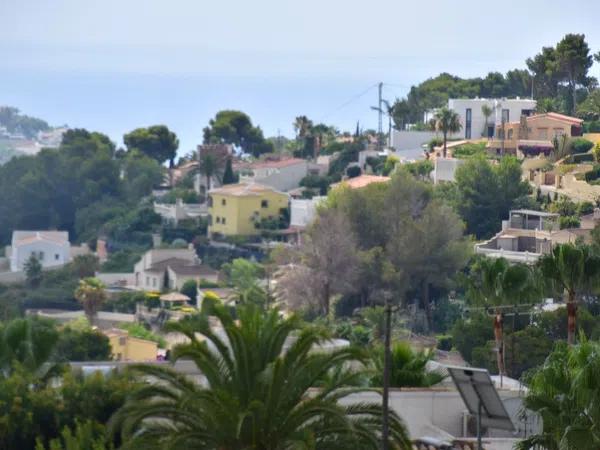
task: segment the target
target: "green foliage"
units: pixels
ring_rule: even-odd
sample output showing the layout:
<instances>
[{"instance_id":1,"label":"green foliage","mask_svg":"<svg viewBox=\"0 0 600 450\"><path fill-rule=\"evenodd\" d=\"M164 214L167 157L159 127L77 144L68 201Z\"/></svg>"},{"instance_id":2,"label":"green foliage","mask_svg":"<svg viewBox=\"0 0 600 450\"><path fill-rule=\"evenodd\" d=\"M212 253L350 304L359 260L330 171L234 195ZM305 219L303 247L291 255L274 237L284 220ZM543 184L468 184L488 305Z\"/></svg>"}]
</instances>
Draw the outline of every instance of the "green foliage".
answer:
<instances>
[{"instance_id":1,"label":"green foliage","mask_svg":"<svg viewBox=\"0 0 600 450\"><path fill-rule=\"evenodd\" d=\"M182 286L180 290L181 293L188 296L191 300L191 301L194 305L196 303L198 283L194 280L187 280Z\"/></svg>"},{"instance_id":2,"label":"green foliage","mask_svg":"<svg viewBox=\"0 0 600 450\"><path fill-rule=\"evenodd\" d=\"M232 159L228 158L225 164L225 167L222 179L222 183L223 185L232 184L238 182L239 177L234 174L232 166Z\"/></svg>"},{"instance_id":3,"label":"green foliage","mask_svg":"<svg viewBox=\"0 0 600 450\"><path fill-rule=\"evenodd\" d=\"M584 177L587 182L593 181L598 179L599 177L600 179L600 164L595 164L593 168L589 171L585 173Z\"/></svg>"},{"instance_id":4,"label":"green foliage","mask_svg":"<svg viewBox=\"0 0 600 450\"><path fill-rule=\"evenodd\" d=\"M0 126L5 127L10 134L23 134L28 139L34 139L39 131L46 131L50 129L48 123L43 120L25 115L20 113L20 111L16 108L8 106L0 106Z\"/></svg>"},{"instance_id":5,"label":"green foliage","mask_svg":"<svg viewBox=\"0 0 600 450\"><path fill-rule=\"evenodd\" d=\"M323 448L353 447L374 450L379 449L382 411L379 403L344 405L342 400L351 393L365 391L354 386L363 373L350 371L354 364L368 361L365 353L360 349L346 348L322 352L312 350L328 337L324 332L313 328L302 328L297 317L282 318L277 310L263 312L257 307L237 307L237 322L227 308L215 304L210 312L220 322L225 338L213 333L207 315L191 324L172 324L171 330L185 333L192 342L178 346L173 353L174 359L192 359L206 377L206 384L192 383L182 375L167 367L141 367L139 372L156 379L159 383L133 393L127 403L113 420L114 427L131 448L165 448L173 445L207 449L230 448L286 448L292 446ZM390 417L390 445L409 448L410 444L404 423L392 410ZM197 332L213 343L210 348L196 338ZM309 389L319 385L323 390L317 395L308 395ZM286 339L293 334L297 337L292 342ZM284 350L285 342L291 342L290 347Z\"/></svg>"},{"instance_id":6,"label":"green foliage","mask_svg":"<svg viewBox=\"0 0 600 450\"><path fill-rule=\"evenodd\" d=\"M454 158L465 159L482 156L485 157L487 156L486 147L486 142L480 143L468 143L452 148L452 154Z\"/></svg>"},{"instance_id":7,"label":"green foliage","mask_svg":"<svg viewBox=\"0 0 600 450\"><path fill-rule=\"evenodd\" d=\"M404 164L400 167L410 173L415 177L421 180L427 180L434 169L433 163L429 160L424 160L411 163Z\"/></svg>"},{"instance_id":8,"label":"green foliage","mask_svg":"<svg viewBox=\"0 0 600 450\"><path fill-rule=\"evenodd\" d=\"M108 260L101 265L101 272L110 273L120 273L131 272L135 264L140 258L142 254L142 251L135 251L127 249L125 250L120 250L110 254Z\"/></svg>"},{"instance_id":9,"label":"green foliage","mask_svg":"<svg viewBox=\"0 0 600 450\"><path fill-rule=\"evenodd\" d=\"M560 229L577 228L579 228L581 224L579 217L575 216L561 216L559 220L559 225Z\"/></svg>"},{"instance_id":10,"label":"green foliage","mask_svg":"<svg viewBox=\"0 0 600 450\"><path fill-rule=\"evenodd\" d=\"M129 152L136 150L160 163L170 160L172 167L179 143L177 136L164 125L157 125L146 128L138 128L124 135L123 140Z\"/></svg>"},{"instance_id":11,"label":"green foliage","mask_svg":"<svg viewBox=\"0 0 600 450\"><path fill-rule=\"evenodd\" d=\"M506 219L510 210L520 198L529 194L529 185L521 179L521 168L519 163L514 157L503 157L499 165L491 165L485 158L477 157L469 160L457 169L455 177L456 181L456 194L453 205L466 223L468 233L474 234L478 239L491 237L500 227L501 221Z\"/></svg>"},{"instance_id":12,"label":"green foliage","mask_svg":"<svg viewBox=\"0 0 600 450\"><path fill-rule=\"evenodd\" d=\"M428 350L414 351L408 342L395 342L391 348L391 355L390 386L398 388L407 387L429 387L439 383L446 377L436 372L429 372L426 367L428 362L434 358L434 352ZM376 373L371 380L371 385L375 387L381 387L383 383L384 353L383 346L378 346L373 357Z\"/></svg>"},{"instance_id":13,"label":"green foliage","mask_svg":"<svg viewBox=\"0 0 600 450\"><path fill-rule=\"evenodd\" d=\"M76 421L74 432L68 427L64 427L59 438L51 439L47 448L40 438L36 439L36 445L35 450L92 450L108 450L113 448L106 440L104 427L102 425L89 421L82 423Z\"/></svg>"},{"instance_id":14,"label":"green foliage","mask_svg":"<svg viewBox=\"0 0 600 450\"><path fill-rule=\"evenodd\" d=\"M108 337L96 330L88 329L77 329L67 326L60 331L58 340L54 352L54 356L57 361L107 361L111 359L111 349Z\"/></svg>"},{"instance_id":15,"label":"green foliage","mask_svg":"<svg viewBox=\"0 0 600 450\"><path fill-rule=\"evenodd\" d=\"M222 110L217 113L214 119L211 119L208 126L203 129L204 139L204 144L213 143L223 143L232 144L242 149L245 153L249 153L256 157L264 153L271 153L274 151L273 144L265 140L263 133L260 127L253 126L250 117L246 114L240 111L230 110Z\"/></svg>"},{"instance_id":16,"label":"green foliage","mask_svg":"<svg viewBox=\"0 0 600 450\"><path fill-rule=\"evenodd\" d=\"M346 176L347 174L348 178L352 178L360 176L362 172L361 168L358 166L351 166L346 169Z\"/></svg>"},{"instance_id":17,"label":"green foliage","mask_svg":"<svg viewBox=\"0 0 600 450\"><path fill-rule=\"evenodd\" d=\"M339 154L330 164L328 175L332 178L332 181L341 179L343 172L350 163L357 161L359 152L364 149L364 144L359 141L357 142L343 143L343 149Z\"/></svg>"},{"instance_id":18,"label":"green foliage","mask_svg":"<svg viewBox=\"0 0 600 450\"><path fill-rule=\"evenodd\" d=\"M599 343L586 341L574 347L558 345L541 367L535 371L529 379L528 391L524 401L524 406L535 413L539 414L544 426L535 434L521 441L516 448L522 450L538 448L542 446L549 449L569 449L592 450L600 447L600 435L597 430L600 419L600 412L596 399L600 393L600 386L596 374L600 367L600 353Z\"/></svg>"},{"instance_id":19,"label":"green foliage","mask_svg":"<svg viewBox=\"0 0 600 450\"><path fill-rule=\"evenodd\" d=\"M331 182L330 178L326 176L312 175L308 175L300 180L300 186L307 188L318 190L318 195L326 195L328 189Z\"/></svg>"},{"instance_id":20,"label":"green foliage","mask_svg":"<svg viewBox=\"0 0 600 450\"><path fill-rule=\"evenodd\" d=\"M580 137L576 137L571 140L571 146L573 153L585 153L592 149L594 147L594 143L584 138Z\"/></svg>"},{"instance_id":21,"label":"green foliage","mask_svg":"<svg viewBox=\"0 0 600 450\"><path fill-rule=\"evenodd\" d=\"M24 265L24 270L26 277L26 281L29 286L33 288L38 287L41 282L42 278L42 266L36 256L32 253Z\"/></svg>"},{"instance_id":22,"label":"green foliage","mask_svg":"<svg viewBox=\"0 0 600 450\"><path fill-rule=\"evenodd\" d=\"M155 334L141 324L137 323L130 323L128 324L122 324L119 328L126 330L130 336L141 339L152 341L157 343L160 348L166 348L166 341L162 337Z\"/></svg>"}]
</instances>

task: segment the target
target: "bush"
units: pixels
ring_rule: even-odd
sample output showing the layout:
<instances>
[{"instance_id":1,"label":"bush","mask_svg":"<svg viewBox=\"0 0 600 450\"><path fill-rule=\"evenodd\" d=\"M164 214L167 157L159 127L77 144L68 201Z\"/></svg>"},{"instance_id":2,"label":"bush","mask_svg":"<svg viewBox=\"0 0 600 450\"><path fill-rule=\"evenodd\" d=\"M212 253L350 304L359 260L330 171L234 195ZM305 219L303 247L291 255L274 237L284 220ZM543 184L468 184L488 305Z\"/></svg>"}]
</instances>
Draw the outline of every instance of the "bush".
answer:
<instances>
[{"instance_id":1,"label":"bush","mask_svg":"<svg viewBox=\"0 0 600 450\"><path fill-rule=\"evenodd\" d=\"M593 169L585 173L584 177L587 182L589 182L597 179L600 178L600 165L596 164L598 165L594 165Z\"/></svg>"},{"instance_id":2,"label":"bush","mask_svg":"<svg viewBox=\"0 0 600 450\"><path fill-rule=\"evenodd\" d=\"M592 149L593 146L594 148L594 143L586 139L581 137L577 137L572 140L571 145L573 153L585 153Z\"/></svg>"},{"instance_id":3,"label":"bush","mask_svg":"<svg viewBox=\"0 0 600 450\"><path fill-rule=\"evenodd\" d=\"M452 149L452 153L453 157L463 159L470 158L481 155L487 155L486 150L486 143L485 142L481 143L469 143L456 147Z\"/></svg>"},{"instance_id":4,"label":"bush","mask_svg":"<svg viewBox=\"0 0 600 450\"><path fill-rule=\"evenodd\" d=\"M579 164L588 162L592 162L596 159L595 158L594 154L590 153L577 153L569 156L565 161L572 164Z\"/></svg>"},{"instance_id":5,"label":"bush","mask_svg":"<svg viewBox=\"0 0 600 450\"><path fill-rule=\"evenodd\" d=\"M361 168L358 166L350 166L352 167L348 167L346 171L346 176L347 174L348 178L354 178L360 176L362 172Z\"/></svg>"},{"instance_id":6,"label":"bush","mask_svg":"<svg viewBox=\"0 0 600 450\"><path fill-rule=\"evenodd\" d=\"M452 336L448 335L442 335L444 336L439 336L437 340L437 348L444 351L449 351L452 349L453 345L453 341Z\"/></svg>"},{"instance_id":7,"label":"bush","mask_svg":"<svg viewBox=\"0 0 600 450\"><path fill-rule=\"evenodd\" d=\"M559 221L560 229L573 228L579 228L580 226L580 221L579 217L575 216L561 216Z\"/></svg>"},{"instance_id":8,"label":"bush","mask_svg":"<svg viewBox=\"0 0 600 450\"><path fill-rule=\"evenodd\" d=\"M584 202L580 202L577 206L577 214L580 216L589 214L593 213L595 205L592 202L588 201L582 201Z\"/></svg>"}]
</instances>

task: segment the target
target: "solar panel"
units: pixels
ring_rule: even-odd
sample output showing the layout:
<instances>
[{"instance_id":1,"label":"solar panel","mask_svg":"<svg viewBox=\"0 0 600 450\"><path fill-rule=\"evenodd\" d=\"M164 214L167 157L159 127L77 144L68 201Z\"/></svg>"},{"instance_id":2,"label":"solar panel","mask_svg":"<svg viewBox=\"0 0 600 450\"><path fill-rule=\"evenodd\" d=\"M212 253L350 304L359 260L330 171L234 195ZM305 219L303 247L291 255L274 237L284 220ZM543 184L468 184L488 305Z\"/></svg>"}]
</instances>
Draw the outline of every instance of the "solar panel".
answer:
<instances>
[{"instance_id":1,"label":"solar panel","mask_svg":"<svg viewBox=\"0 0 600 450\"><path fill-rule=\"evenodd\" d=\"M477 416L479 412L479 406L481 406L481 424L488 427L511 431L515 431L515 427L500 398L498 393L493 384L488 371L484 369L461 367L446 367L449 373L461 395L462 398L470 413Z\"/></svg>"}]
</instances>

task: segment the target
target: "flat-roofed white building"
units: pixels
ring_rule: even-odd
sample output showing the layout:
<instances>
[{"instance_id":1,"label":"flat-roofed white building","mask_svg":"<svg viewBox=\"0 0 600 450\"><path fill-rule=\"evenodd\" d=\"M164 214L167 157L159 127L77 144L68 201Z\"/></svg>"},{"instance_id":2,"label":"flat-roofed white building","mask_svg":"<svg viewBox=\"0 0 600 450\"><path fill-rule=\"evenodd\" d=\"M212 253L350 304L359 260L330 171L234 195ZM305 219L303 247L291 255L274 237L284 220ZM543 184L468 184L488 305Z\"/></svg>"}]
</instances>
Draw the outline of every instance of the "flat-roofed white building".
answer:
<instances>
[{"instance_id":1,"label":"flat-roofed white building","mask_svg":"<svg viewBox=\"0 0 600 450\"><path fill-rule=\"evenodd\" d=\"M532 99L523 99L518 97L514 99L487 99L483 98L467 99L448 99L448 108L456 112L460 116L461 130L457 133L453 134L452 137L468 139L493 138L495 135L496 126L501 124L504 120L505 123L519 121L521 116L531 116L536 108L537 102ZM491 110L491 114L487 119L482 110L485 105Z\"/></svg>"}]
</instances>

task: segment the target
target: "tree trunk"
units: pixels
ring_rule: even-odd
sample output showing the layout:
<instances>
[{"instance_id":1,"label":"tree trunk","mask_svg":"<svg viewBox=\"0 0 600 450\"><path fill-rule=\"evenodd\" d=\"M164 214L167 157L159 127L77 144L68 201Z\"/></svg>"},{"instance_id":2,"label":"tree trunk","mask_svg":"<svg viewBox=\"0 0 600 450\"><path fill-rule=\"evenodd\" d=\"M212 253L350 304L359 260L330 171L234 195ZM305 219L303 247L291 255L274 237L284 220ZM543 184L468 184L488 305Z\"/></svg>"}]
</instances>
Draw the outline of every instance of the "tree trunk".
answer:
<instances>
[{"instance_id":1,"label":"tree trunk","mask_svg":"<svg viewBox=\"0 0 600 450\"><path fill-rule=\"evenodd\" d=\"M576 95L577 95L576 90L576 82L573 78L571 85L573 101L572 111L572 115L575 115L576 111L576 106L577 102Z\"/></svg>"},{"instance_id":2,"label":"tree trunk","mask_svg":"<svg viewBox=\"0 0 600 450\"><path fill-rule=\"evenodd\" d=\"M497 363L499 375L503 376L505 375L504 352L504 348L503 329L504 321L503 314L497 310L494 319L494 330L495 342L497 353Z\"/></svg>"},{"instance_id":3,"label":"tree trunk","mask_svg":"<svg viewBox=\"0 0 600 450\"><path fill-rule=\"evenodd\" d=\"M569 345L574 345L575 341L576 326L577 306L575 297L575 293L568 293L567 309L568 319L568 335L567 340Z\"/></svg>"},{"instance_id":4,"label":"tree trunk","mask_svg":"<svg viewBox=\"0 0 600 450\"><path fill-rule=\"evenodd\" d=\"M424 312L425 310L426 320L427 332L431 331L433 327L432 320L432 314L429 296L430 287L428 282L424 280L422 288L422 301Z\"/></svg>"},{"instance_id":5,"label":"tree trunk","mask_svg":"<svg viewBox=\"0 0 600 450\"><path fill-rule=\"evenodd\" d=\"M443 133L443 158L446 158L447 150L447 133L445 130Z\"/></svg>"}]
</instances>

